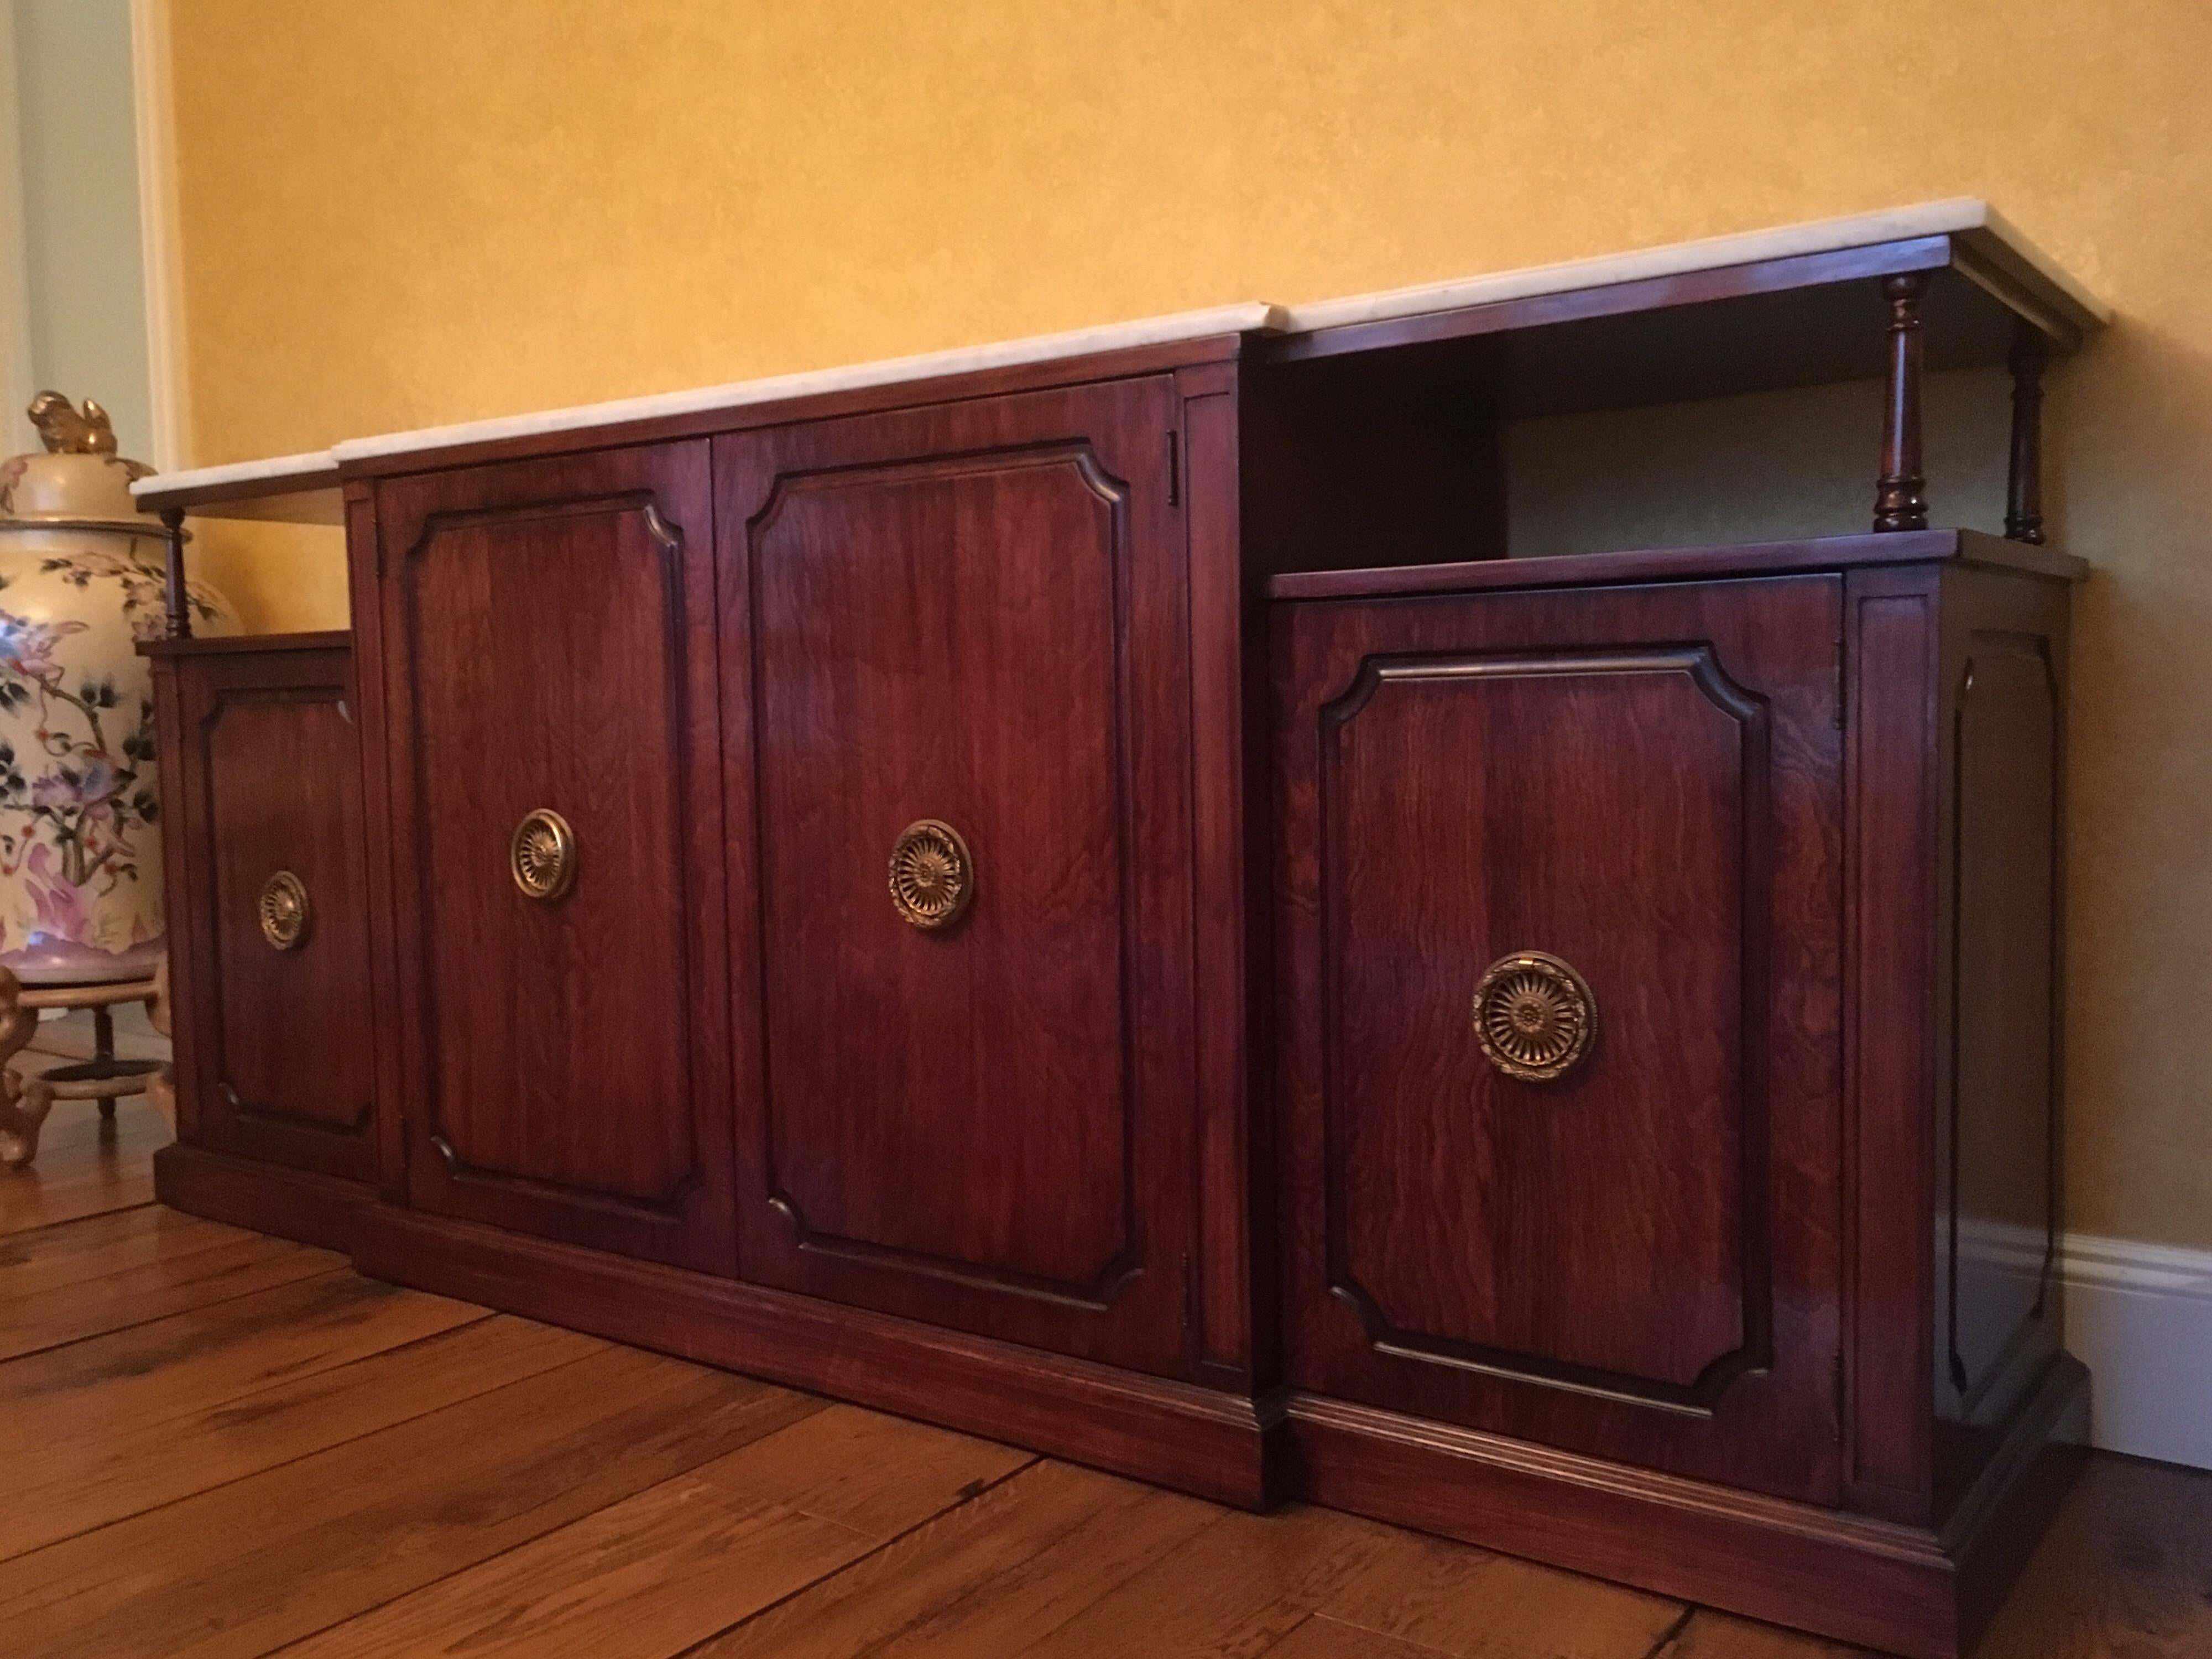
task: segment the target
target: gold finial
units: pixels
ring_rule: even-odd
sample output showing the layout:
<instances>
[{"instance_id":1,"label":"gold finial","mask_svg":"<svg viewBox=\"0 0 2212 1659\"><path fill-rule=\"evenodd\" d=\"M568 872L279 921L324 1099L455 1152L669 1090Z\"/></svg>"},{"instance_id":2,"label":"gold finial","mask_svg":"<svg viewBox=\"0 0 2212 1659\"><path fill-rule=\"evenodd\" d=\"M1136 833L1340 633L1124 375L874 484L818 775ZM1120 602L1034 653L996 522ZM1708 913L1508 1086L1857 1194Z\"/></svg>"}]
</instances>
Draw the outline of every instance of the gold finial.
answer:
<instances>
[{"instance_id":1,"label":"gold finial","mask_svg":"<svg viewBox=\"0 0 2212 1659\"><path fill-rule=\"evenodd\" d=\"M46 452L52 453L81 453L116 456L118 446L107 414L100 404L88 398L78 410L63 393L49 390L40 392L28 406L26 413L40 434Z\"/></svg>"}]
</instances>

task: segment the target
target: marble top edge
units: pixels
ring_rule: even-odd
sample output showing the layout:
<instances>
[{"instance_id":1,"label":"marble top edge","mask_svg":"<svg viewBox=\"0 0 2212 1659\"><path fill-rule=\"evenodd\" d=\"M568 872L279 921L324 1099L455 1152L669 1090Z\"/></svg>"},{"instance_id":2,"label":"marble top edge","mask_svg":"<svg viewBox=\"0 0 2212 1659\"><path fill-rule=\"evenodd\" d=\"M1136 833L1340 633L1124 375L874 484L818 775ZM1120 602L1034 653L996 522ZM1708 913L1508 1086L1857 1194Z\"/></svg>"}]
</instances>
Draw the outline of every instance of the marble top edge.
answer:
<instances>
[{"instance_id":1,"label":"marble top edge","mask_svg":"<svg viewBox=\"0 0 2212 1659\"><path fill-rule=\"evenodd\" d=\"M331 451L325 450L150 475L135 481L130 487L134 500L159 499L181 492L249 483L276 484L295 479L318 479L310 488L327 487L321 475L335 474L338 461Z\"/></svg>"},{"instance_id":2,"label":"marble top edge","mask_svg":"<svg viewBox=\"0 0 2212 1659\"><path fill-rule=\"evenodd\" d=\"M1229 333L1297 334L1501 301L1926 236L1950 235L1996 248L2033 272L2090 328L2109 322L2112 312L1981 198L1961 198L1509 271L1289 306L1255 301L862 363L342 441L325 451L156 475L133 485L134 496L160 498L190 490L257 483L276 495L286 481L329 471L343 462L568 432L1030 364Z\"/></svg>"},{"instance_id":3,"label":"marble top edge","mask_svg":"<svg viewBox=\"0 0 2212 1659\"><path fill-rule=\"evenodd\" d=\"M1990 204L1980 201L1983 217L1979 226L1962 228L1962 234L1976 233L1994 240L2028 266L2071 302L2081 314L2079 320L2094 327L2108 326L2115 318L2114 309L2067 270Z\"/></svg>"},{"instance_id":4,"label":"marble top edge","mask_svg":"<svg viewBox=\"0 0 2212 1659\"><path fill-rule=\"evenodd\" d=\"M342 441L332 451L341 462L482 442L591 428L1036 363L1218 335L1281 331L1282 309L1263 302L1249 302L832 368L803 371L711 386Z\"/></svg>"},{"instance_id":5,"label":"marble top edge","mask_svg":"<svg viewBox=\"0 0 2212 1659\"><path fill-rule=\"evenodd\" d=\"M2100 325L2110 320L2112 312L1980 198L1960 198L1870 213L1709 238L1466 278L1289 306L1287 333L1297 334L1522 299L1935 235L1986 236L2002 245L2063 293L2083 314L2081 320Z\"/></svg>"}]
</instances>

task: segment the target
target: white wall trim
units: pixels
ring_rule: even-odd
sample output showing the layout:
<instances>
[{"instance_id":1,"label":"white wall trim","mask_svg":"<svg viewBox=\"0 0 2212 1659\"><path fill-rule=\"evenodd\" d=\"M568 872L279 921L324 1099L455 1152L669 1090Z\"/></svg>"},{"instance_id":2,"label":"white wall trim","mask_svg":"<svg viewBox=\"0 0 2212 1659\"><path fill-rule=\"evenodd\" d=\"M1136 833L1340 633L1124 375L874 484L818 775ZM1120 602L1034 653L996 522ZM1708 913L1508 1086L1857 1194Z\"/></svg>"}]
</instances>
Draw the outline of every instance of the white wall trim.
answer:
<instances>
[{"instance_id":1,"label":"white wall trim","mask_svg":"<svg viewBox=\"0 0 2212 1659\"><path fill-rule=\"evenodd\" d=\"M37 446L23 410L35 392L24 205L14 0L0 0L0 457Z\"/></svg>"},{"instance_id":2,"label":"white wall trim","mask_svg":"<svg viewBox=\"0 0 2212 1659\"><path fill-rule=\"evenodd\" d=\"M193 449L185 380L185 330L179 250L168 11L166 0L131 0L131 52L152 442L151 463L162 473L189 467Z\"/></svg>"},{"instance_id":3,"label":"white wall trim","mask_svg":"<svg viewBox=\"0 0 2212 1659\"><path fill-rule=\"evenodd\" d=\"M2212 1469L2212 1252L2077 1232L2062 1241L2061 1269L2066 1289L2067 1346L2093 1374L2092 1443L2105 1449ZM1993 1273L2031 1277L2041 1272L2043 1240L2031 1230L1984 1221L1961 1225L1961 1261Z\"/></svg>"},{"instance_id":4,"label":"white wall trim","mask_svg":"<svg viewBox=\"0 0 2212 1659\"><path fill-rule=\"evenodd\" d=\"M2106 1449L2212 1469L2212 1252L2075 1233L2064 1240L2063 1266L2067 1289L2068 1346L2093 1372L2093 1443Z\"/></svg>"}]
</instances>

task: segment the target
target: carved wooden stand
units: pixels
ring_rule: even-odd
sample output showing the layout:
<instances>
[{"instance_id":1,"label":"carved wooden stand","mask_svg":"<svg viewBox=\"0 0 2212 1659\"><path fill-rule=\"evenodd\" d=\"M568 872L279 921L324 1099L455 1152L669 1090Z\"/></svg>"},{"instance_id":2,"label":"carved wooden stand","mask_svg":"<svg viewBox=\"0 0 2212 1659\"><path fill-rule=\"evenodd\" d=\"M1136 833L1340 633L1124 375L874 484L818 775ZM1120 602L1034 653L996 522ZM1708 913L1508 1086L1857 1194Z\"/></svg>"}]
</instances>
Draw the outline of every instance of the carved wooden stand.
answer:
<instances>
[{"instance_id":1,"label":"carved wooden stand","mask_svg":"<svg viewBox=\"0 0 2212 1659\"><path fill-rule=\"evenodd\" d=\"M23 1168L35 1156L39 1134L54 1099L53 1088L42 1079L22 1079L5 1063L28 1043L39 1026L39 1012L25 1003L21 984L12 971L0 968L0 1163L9 1168Z\"/></svg>"},{"instance_id":2,"label":"carved wooden stand","mask_svg":"<svg viewBox=\"0 0 2212 1659\"><path fill-rule=\"evenodd\" d=\"M25 1168L35 1157L42 1126L55 1100L95 1100L103 1119L112 1119L117 1098L143 1093L149 1095L173 1126L173 1091L161 1060L119 1059L114 1052L112 1008L131 1002L144 1002L157 1030L167 1030L167 966L164 963L151 979L104 984L25 988L12 972L0 969L0 1163L10 1168ZM33 1076L23 1077L10 1061L34 1036L41 1010L90 1008L94 1017L94 1054L90 1059L54 1065Z\"/></svg>"}]
</instances>

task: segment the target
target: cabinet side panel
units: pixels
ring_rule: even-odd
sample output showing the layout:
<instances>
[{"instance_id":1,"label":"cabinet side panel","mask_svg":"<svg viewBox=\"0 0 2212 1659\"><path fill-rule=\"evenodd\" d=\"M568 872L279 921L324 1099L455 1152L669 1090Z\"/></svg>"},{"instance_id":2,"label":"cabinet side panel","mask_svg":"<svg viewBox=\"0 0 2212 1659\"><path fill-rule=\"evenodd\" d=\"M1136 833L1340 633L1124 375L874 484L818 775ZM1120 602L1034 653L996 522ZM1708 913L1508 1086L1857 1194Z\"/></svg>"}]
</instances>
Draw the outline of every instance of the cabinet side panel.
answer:
<instances>
[{"instance_id":1,"label":"cabinet side panel","mask_svg":"<svg viewBox=\"0 0 2212 1659\"><path fill-rule=\"evenodd\" d=\"M1508 552L1504 453L1493 402L1503 357L1498 341L1486 338L1428 351L1366 354L1352 358L1255 366L1249 376L1243 410L1246 556L1266 572L1346 569L1503 558Z\"/></svg>"},{"instance_id":2,"label":"cabinet side panel","mask_svg":"<svg viewBox=\"0 0 2212 1659\"><path fill-rule=\"evenodd\" d=\"M1851 934L1847 1041L1853 1133L1847 1139L1852 1243L1848 1292L1851 1438L1850 1482L1857 1505L1903 1520L1924 1520L1928 1510L1930 1442L1927 1393L1935 1066L1936 949L1936 603L1933 573L1914 568L1854 574L1847 602L1850 708L1847 911Z\"/></svg>"},{"instance_id":3,"label":"cabinet side panel","mask_svg":"<svg viewBox=\"0 0 2212 1659\"><path fill-rule=\"evenodd\" d=\"M1994 1452L2004 1428L2064 1340L2056 1261L2060 1228L2058 1008L2061 895L2060 822L2066 590L2057 583L1978 573L1948 573L1943 584L1945 784L1950 794L1941 854L1950 882L1947 1049L1938 1057L1948 1086L1938 1127L1934 1346L1938 1502L1963 1489Z\"/></svg>"},{"instance_id":4,"label":"cabinet side panel","mask_svg":"<svg viewBox=\"0 0 2212 1659\"><path fill-rule=\"evenodd\" d=\"M346 534L356 688L360 725L366 865L366 896L370 971L369 999L377 1107L374 1132L379 1195L385 1203L405 1204L408 1192L404 1071L400 1020L402 971L395 933L392 801L387 734L391 708L384 640L379 492L367 482L353 481L345 485Z\"/></svg>"},{"instance_id":5,"label":"cabinet side panel","mask_svg":"<svg viewBox=\"0 0 2212 1659\"><path fill-rule=\"evenodd\" d=\"M167 809L168 819L162 839L163 875L167 902L173 1033L173 1073L176 1080L176 1135L179 1143L192 1146L201 1143L199 1097L196 1069L210 1005L201 981L201 959L205 949L189 896L194 892L191 850L198 829L185 789L171 789ZM185 753L184 679L191 668L173 659L156 658L152 664L158 749L164 758Z\"/></svg>"},{"instance_id":6,"label":"cabinet side panel","mask_svg":"<svg viewBox=\"0 0 2212 1659\"><path fill-rule=\"evenodd\" d=\"M1269 953L1266 619L1255 580L1249 596L1240 556L1239 416L1235 380L1213 365L1182 374L1191 611L1194 946L1200 1016L1197 1025L1200 1227L1194 1301L1195 1359L1224 1382L1271 1382L1275 1367L1273 1333L1272 1239L1267 1200L1272 1154L1263 1131L1272 1110L1265 1013L1273 985Z\"/></svg>"}]
</instances>

